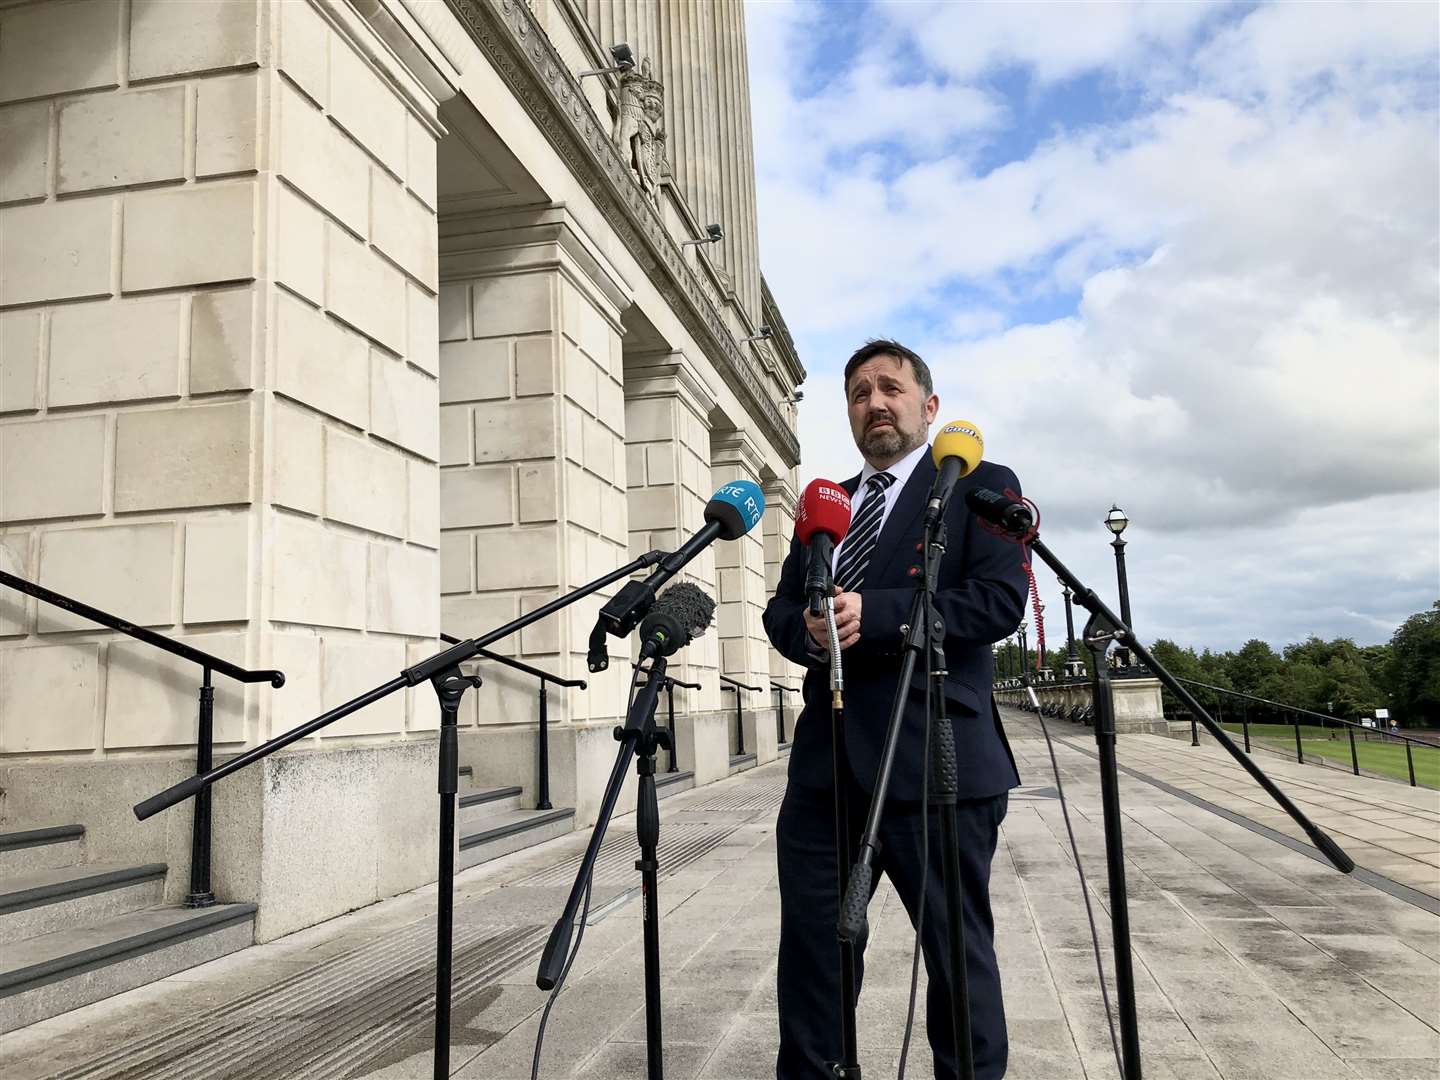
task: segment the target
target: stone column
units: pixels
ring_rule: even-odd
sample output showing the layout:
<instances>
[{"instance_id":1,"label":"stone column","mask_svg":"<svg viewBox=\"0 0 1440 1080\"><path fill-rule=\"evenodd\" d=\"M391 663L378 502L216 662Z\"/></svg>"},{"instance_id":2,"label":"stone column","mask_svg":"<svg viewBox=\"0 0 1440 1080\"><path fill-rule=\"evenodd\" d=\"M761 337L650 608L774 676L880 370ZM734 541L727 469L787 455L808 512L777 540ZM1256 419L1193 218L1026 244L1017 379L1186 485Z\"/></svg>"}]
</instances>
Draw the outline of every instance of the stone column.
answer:
<instances>
[{"instance_id":1,"label":"stone column","mask_svg":"<svg viewBox=\"0 0 1440 1080\"><path fill-rule=\"evenodd\" d=\"M774 725L756 721L759 716L770 717L769 644L761 621L767 598L763 523L738 540L717 547L718 595L717 624L721 641L721 672L744 683L762 688L762 692L745 691L745 744L747 752L757 752L757 764L775 758L777 737ZM712 476L717 485L741 479L759 482L764 461L758 449L744 432L732 430L712 433Z\"/></svg>"},{"instance_id":2,"label":"stone column","mask_svg":"<svg viewBox=\"0 0 1440 1080\"><path fill-rule=\"evenodd\" d=\"M440 330L442 616L448 633L464 638L482 634L624 564L628 541L620 310L627 302L558 209L534 213L477 215L444 221ZM606 771L595 759L614 757L610 729L623 713L630 671L628 642L610 639L611 668L598 676L589 674L585 661L589 631L612 588L491 647L564 677L588 679L587 691L551 691L552 803L577 807L577 825L592 821ZM486 686L472 697L465 720L481 738L466 751L477 781L524 785L529 797L536 778L537 681L494 664L484 666Z\"/></svg>"},{"instance_id":3,"label":"stone column","mask_svg":"<svg viewBox=\"0 0 1440 1080\"><path fill-rule=\"evenodd\" d=\"M633 557L652 549L672 550L703 525L702 509L716 488L710 464L709 415L715 400L695 366L682 352L626 354L625 376L630 550ZM678 678L701 684L701 691L676 689L678 756L681 767L695 771L697 785L729 775L729 754L726 741L726 720L718 680L720 649L718 626L676 655L670 669ZM718 542L688 565L682 574L717 599L716 563Z\"/></svg>"},{"instance_id":4,"label":"stone column","mask_svg":"<svg viewBox=\"0 0 1440 1080\"><path fill-rule=\"evenodd\" d=\"M134 0L125 5L45 4L0 13L0 137L9 152L0 191L0 337L5 355L0 407L0 515L7 568L248 667L281 667L289 681L279 691L217 679L216 739L222 754L260 741L383 680L429 649L438 625L436 376L435 107L354 15L327 22L308 3ZM434 698L401 692L216 787L214 887L223 900L258 900L261 941L424 882L432 875ZM191 770L197 670L53 610L6 598L0 671L0 743L13 812L76 815L101 858L162 857L171 866L167 895L185 892L189 807L144 823L122 822L129 801Z\"/></svg>"},{"instance_id":5,"label":"stone column","mask_svg":"<svg viewBox=\"0 0 1440 1080\"><path fill-rule=\"evenodd\" d=\"M743 7L739 0L672 0L659 6L657 76L666 87L665 110L670 159L676 183L701 225L717 221L725 227L726 240L706 249L707 256L727 272L741 304L752 320L760 319L760 284L753 153ZM625 8L639 7L638 0L624 0Z\"/></svg>"},{"instance_id":6,"label":"stone column","mask_svg":"<svg viewBox=\"0 0 1440 1080\"><path fill-rule=\"evenodd\" d=\"M630 45L637 59L655 56L660 42L660 4L653 0L582 0L586 20L604 49L622 41Z\"/></svg>"}]
</instances>

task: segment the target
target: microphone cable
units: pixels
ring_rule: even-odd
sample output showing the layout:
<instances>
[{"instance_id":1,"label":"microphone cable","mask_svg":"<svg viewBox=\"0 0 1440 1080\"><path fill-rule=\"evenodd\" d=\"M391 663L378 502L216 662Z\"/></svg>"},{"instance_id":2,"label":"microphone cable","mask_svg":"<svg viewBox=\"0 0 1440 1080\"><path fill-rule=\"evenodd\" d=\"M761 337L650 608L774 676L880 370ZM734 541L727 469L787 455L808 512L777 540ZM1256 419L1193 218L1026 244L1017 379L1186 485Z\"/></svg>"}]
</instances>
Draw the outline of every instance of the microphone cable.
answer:
<instances>
[{"instance_id":1,"label":"microphone cable","mask_svg":"<svg viewBox=\"0 0 1440 1080\"><path fill-rule=\"evenodd\" d=\"M581 915L574 944L554 986L547 999L538 1028L530 1075L532 1080L538 1080L540 1061L547 1024L552 1009L564 985L580 949L588 919L594 871L593 864L587 877ZM640 674L650 674L637 666L632 676L628 697L626 716L628 716L637 694Z\"/></svg>"}]
</instances>

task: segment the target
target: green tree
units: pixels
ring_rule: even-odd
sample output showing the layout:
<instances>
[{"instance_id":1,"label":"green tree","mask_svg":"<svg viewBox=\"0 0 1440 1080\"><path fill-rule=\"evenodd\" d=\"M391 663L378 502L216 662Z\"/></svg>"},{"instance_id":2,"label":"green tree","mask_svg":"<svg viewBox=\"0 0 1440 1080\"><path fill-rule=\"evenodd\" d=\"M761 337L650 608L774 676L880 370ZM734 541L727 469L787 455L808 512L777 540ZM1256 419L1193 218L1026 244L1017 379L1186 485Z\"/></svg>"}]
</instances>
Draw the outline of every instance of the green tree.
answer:
<instances>
[{"instance_id":1,"label":"green tree","mask_svg":"<svg viewBox=\"0 0 1440 1080\"><path fill-rule=\"evenodd\" d=\"M1387 676L1392 706L1397 722L1407 726L1427 727L1440 725L1440 601L1435 601L1430 610L1412 615L1396 631L1391 640Z\"/></svg>"},{"instance_id":2,"label":"green tree","mask_svg":"<svg viewBox=\"0 0 1440 1080\"><path fill-rule=\"evenodd\" d=\"M1281 656L1277 656L1269 644L1258 639L1251 639L1235 654L1227 665L1229 676L1234 688L1246 693L1268 696L1263 692L1268 679L1278 674L1282 666Z\"/></svg>"},{"instance_id":3,"label":"green tree","mask_svg":"<svg viewBox=\"0 0 1440 1080\"><path fill-rule=\"evenodd\" d=\"M1178 679L1188 679L1203 681L1199 660L1192 648L1182 647L1167 639L1159 639L1153 643L1150 650L1156 660Z\"/></svg>"}]
</instances>

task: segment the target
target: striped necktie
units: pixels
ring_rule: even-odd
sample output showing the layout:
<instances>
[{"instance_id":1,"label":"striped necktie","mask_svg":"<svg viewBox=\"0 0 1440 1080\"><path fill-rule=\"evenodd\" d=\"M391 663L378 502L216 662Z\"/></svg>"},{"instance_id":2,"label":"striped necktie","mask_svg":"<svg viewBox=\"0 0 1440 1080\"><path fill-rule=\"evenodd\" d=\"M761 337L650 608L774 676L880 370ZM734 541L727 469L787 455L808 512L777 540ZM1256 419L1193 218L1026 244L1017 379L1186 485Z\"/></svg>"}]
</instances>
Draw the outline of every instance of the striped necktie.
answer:
<instances>
[{"instance_id":1,"label":"striped necktie","mask_svg":"<svg viewBox=\"0 0 1440 1080\"><path fill-rule=\"evenodd\" d=\"M886 504L886 490L894 483L895 477L887 472L878 472L869 478L866 484L866 496L856 517L851 524L834 573L834 582L843 591L854 591L862 583L877 541Z\"/></svg>"}]
</instances>

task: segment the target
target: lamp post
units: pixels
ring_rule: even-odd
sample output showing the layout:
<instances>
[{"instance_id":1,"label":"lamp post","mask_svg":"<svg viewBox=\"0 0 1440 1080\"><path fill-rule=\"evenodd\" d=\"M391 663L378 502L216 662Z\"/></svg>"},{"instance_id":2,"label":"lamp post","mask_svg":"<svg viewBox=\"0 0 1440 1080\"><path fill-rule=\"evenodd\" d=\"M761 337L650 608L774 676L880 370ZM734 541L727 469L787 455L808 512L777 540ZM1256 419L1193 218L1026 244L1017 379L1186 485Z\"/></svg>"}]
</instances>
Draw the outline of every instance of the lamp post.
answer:
<instances>
[{"instance_id":1,"label":"lamp post","mask_svg":"<svg viewBox=\"0 0 1440 1080\"><path fill-rule=\"evenodd\" d=\"M1062 585L1062 592L1065 608L1067 628L1067 652L1066 673L1067 677L1076 678L1084 675L1084 667L1079 658L1074 633L1072 598L1073 594L1068 585Z\"/></svg>"},{"instance_id":2,"label":"lamp post","mask_svg":"<svg viewBox=\"0 0 1440 1080\"><path fill-rule=\"evenodd\" d=\"M1112 543L1115 554L1122 621L1133 630L1124 553L1126 544L1121 535L1130 522L1124 512L1116 505L1112 504L1111 508L1103 522L1115 537ZM1117 651L1117 659L1122 667L1128 667L1132 657L1128 648L1121 646Z\"/></svg>"},{"instance_id":3,"label":"lamp post","mask_svg":"<svg viewBox=\"0 0 1440 1080\"><path fill-rule=\"evenodd\" d=\"M1027 635L1028 621L1022 619L1018 629L1020 674L1023 675L1027 670Z\"/></svg>"}]
</instances>

